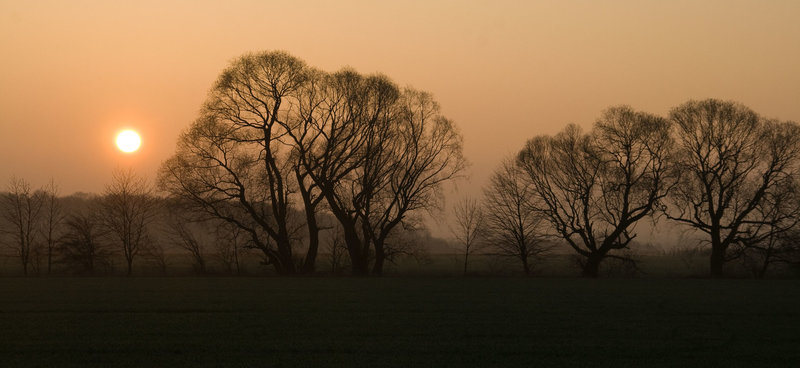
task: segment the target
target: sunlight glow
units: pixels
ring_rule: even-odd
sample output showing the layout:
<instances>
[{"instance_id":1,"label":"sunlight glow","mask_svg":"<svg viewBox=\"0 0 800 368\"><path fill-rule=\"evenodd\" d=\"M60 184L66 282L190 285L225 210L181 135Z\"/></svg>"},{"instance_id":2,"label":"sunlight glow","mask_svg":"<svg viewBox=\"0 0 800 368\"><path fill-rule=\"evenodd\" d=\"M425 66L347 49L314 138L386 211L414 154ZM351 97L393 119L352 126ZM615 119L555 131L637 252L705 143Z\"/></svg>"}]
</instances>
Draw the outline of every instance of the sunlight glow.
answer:
<instances>
[{"instance_id":1,"label":"sunlight glow","mask_svg":"<svg viewBox=\"0 0 800 368\"><path fill-rule=\"evenodd\" d=\"M117 145L120 150L127 153L131 153L135 151L139 148L141 143L141 139L138 133L132 130L124 130L117 135L116 142Z\"/></svg>"}]
</instances>

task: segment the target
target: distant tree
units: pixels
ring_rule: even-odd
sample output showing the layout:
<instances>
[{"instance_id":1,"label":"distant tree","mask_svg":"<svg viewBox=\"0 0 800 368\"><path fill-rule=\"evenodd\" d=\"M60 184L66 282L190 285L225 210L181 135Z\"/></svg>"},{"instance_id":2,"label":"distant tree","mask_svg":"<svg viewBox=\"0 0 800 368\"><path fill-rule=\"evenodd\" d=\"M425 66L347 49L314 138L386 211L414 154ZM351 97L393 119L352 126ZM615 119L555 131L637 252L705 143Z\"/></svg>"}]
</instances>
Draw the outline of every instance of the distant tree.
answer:
<instances>
[{"instance_id":1,"label":"distant tree","mask_svg":"<svg viewBox=\"0 0 800 368\"><path fill-rule=\"evenodd\" d=\"M149 239L148 228L155 218L158 212L159 201L155 198L152 189L147 183L145 178L137 176L132 170L118 170L113 173L112 180L98 201L98 212L100 220L108 235L117 246L125 258L127 267L126 275L131 275L134 261L141 252L147 249Z\"/></svg>"},{"instance_id":2,"label":"distant tree","mask_svg":"<svg viewBox=\"0 0 800 368\"><path fill-rule=\"evenodd\" d=\"M602 259L613 258L631 261L619 250L626 250L636 235L633 231L638 220L652 215L674 184L670 158L672 146L669 121L643 112L637 112L626 106L608 108L603 114L590 134L585 134L574 124L554 137L542 136L531 139L519 154L518 161L536 194L534 202L558 235L581 257L582 276L597 277Z\"/></svg>"},{"instance_id":3,"label":"distant tree","mask_svg":"<svg viewBox=\"0 0 800 368\"><path fill-rule=\"evenodd\" d=\"M463 274L466 275L468 270L469 257L480 249L485 236L485 217L483 211L479 202L473 198L467 197L456 203L453 209L454 223L450 227L450 231L457 243L460 251L464 256L463 270Z\"/></svg>"},{"instance_id":4,"label":"distant tree","mask_svg":"<svg viewBox=\"0 0 800 368\"><path fill-rule=\"evenodd\" d=\"M42 191L33 191L29 183L23 179L12 178L8 186L8 192L3 194L0 204L0 209L7 224L5 232L10 240L10 247L18 258L23 269L23 273L27 276L31 263L31 256L33 249L37 242L38 232L42 219L42 211L45 201L45 197Z\"/></svg>"},{"instance_id":5,"label":"distant tree","mask_svg":"<svg viewBox=\"0 0 800 368\"><path fill-rule=\"evenodd\" d=\"M399 262L410 260L419 265L425 265L430 263L430 253L427 245L432 244L433 238L428 228L421 225L421 221L417 220L410 220L403 223L390 233L384 242L385 256L385 262L396 265L402 264Z\"/></svg>"},{"instance_id":6,"label":"distant tree","mask_svg":"<svg viewBox=\"0 0 800 368\"><path fill-rule=\"evenodd\" d=\"M168 268L170 264L169 247L168 242L160 240L151 233L147 232L142 243L144 245L140 252L140 254L145 261L150 265L155 267L160 274L166 274Z\"/></svg>"},{"instance_id":7,"label":"distant tree","mask_svg":"<svg viewBox=\"0 0 800 368\"><path fill-rule=\"evenodd\" d=\"M228 274L242 275L242 251L246 250L247 244L246 240L241 229L226 222L219 222L215 227L215 232L216 256Z\"/></svg>"},{"instance_id":8,"label":"distant tree","mask_svg":"<svg viewBox=\"0 0 800 368\"><path fill-rule=\"evenodd\" d=\"M199 274L205 274L207 270L207 254L215 240L211 235L214 230L210 220L205 221L189 210L178 201L166 201L166 214L164 223L165 227L165 232L169 242L176 247L187 252L191 258L194 271Z\"/></svg>"},{"instance_id":9,"label":"distant tree","mask_svg":"<svg viewBox=\"0 0 800 368\"><path fill-rule=\"evenodd\" d=\"M46 245L47 259L47 274L51 274L53 261L58 239L60 235L60 231L63 225L65 218L58 194L58 188L52 179L47 186L42 191L43 200L42 209L42 231Z\"/></svg>"},{"instance_id":10,"label":"distant tree","mask_svg":"<svg viewBox=\"0 0 800 368\"><path fill-rule=\"evenodd\" d=\"M170 200L167 206L166 233L170 243L189 254L192 260L193 267L196 273L203 274L209 272L209 264L212 259L219 261L224 271L230 274L241 274L241 250L246 244L242 231L239 227L217 218L208 216L203 213L192 212L191 205L187 206L187 203Z\"/></svg>"},{"instance_id":11,"label":"distant tree","mask_svg":"<svg viewBox=\"0 0 800 368\"><path fill-rule=\"evenodd\" d=\"M112 251L103 240L105 236L101 221L95 216L81 212L69 215L64 222L66 230L57 243L58 257L59 262L64 264L75 273L88 274L93 274L100 270L109 270L111 266Z\"/></svg>"},{"instance_id":12,"label":"distant tree","mask_svg":"<svg viewBox=\"0 0 800 368\"><path fill-rule=\"evenodd\" d=\"M330 272L333 274L340 274L347 266L346 262L347 252L347 247L345 243L343 233L341 229L337 227L335 227L332 234L328 238L328 242L326 243L326 247L330 268Z\"/></svg>"},{"instance_id":13,"label":"distant tree","mask_svg":"<svg viewBox=\"0 0 800 368\"><path fill-rule=\"evenodd\" d=\"M785 181L793 180L798 162L800 131L795 124L768 122L743 105L734 102L710 99L701 101L690 101L673 109L669 116L677 127L679 170L684 174L672 197L672 204L666 212L669 218L692 227L706 234L711 248L710 263L710 273L712 277L723 277L723 265L741 253L728 251L733 245L742 244L755 245L760 237L766 236L763 240L768 240L772 232L782 226L777 223L769 225L771 194L783 187Z\"/></svg>"},{"instance_id":14,"label":"distant tree","mask_svg":"<svg viewBox=\"0 0 800 368\"><path fill-rule=\"evenodd\" d=\"M527 275L531 273L534 261L548 251L550 247L545 244L546 234L544 217L537 210L533 203L536 199L531 182L524 177L524 172L511 160L505 160L492 176L489 184L484 190L483 210L485 217L483 224L488 248L492 249L492 254L504 257L510 257L518 259L521 263L523 272Z\"/></svg>"}]
</instances>

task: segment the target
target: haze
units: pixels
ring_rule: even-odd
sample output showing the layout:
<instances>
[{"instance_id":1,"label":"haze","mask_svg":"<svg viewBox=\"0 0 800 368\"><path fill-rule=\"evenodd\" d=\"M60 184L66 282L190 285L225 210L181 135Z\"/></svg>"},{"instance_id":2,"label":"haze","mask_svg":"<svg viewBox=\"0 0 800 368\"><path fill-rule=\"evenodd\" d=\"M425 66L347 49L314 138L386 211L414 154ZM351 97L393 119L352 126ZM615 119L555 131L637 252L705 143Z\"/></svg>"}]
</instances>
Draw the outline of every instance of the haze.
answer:
<instances>
[{"instance_id":1,"label":"haze","mask_svg":"<svg viewBox=\"0 0 800 368\"><path fill-rule=\"evenodd\" d=\"M0 9L0 128L0 184L15 174L38 187L54 177L64 195L78 191L100 193L115 167L132 167L152 179L161 162L173 153L178 134L191 123L210 86L230 60L248 51L281 49L329 72L350 65L362 73L383 72L398 83L432 92L463 133L471 180L459 183L460 192L477 192L502 158L518 150L527 138L540 134L553 134L572 122L588 127L604 108L622 103L660 115L690 98L736 99L766 116L799 121L800 111L800 2L792 1L551 1L408 1L388 3L367 1L303 2L242 1L208 2L2 1ZM143 142L140 151L129 156L114 147L115 133L127 127L141 132Z\"/></svg>"}]
</instances>

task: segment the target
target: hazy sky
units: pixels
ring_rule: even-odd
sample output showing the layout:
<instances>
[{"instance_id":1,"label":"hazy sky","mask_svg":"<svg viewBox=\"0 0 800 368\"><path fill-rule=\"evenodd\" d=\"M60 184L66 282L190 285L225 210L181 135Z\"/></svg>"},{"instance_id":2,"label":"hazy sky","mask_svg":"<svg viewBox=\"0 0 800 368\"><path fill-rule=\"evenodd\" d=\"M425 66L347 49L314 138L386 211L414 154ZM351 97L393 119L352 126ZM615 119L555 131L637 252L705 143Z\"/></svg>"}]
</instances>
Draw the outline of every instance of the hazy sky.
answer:
<instances>
[{"instance_id":1,"label":"hazy sky","mask_svg":"<svg viewBox=\"0 0 800 368\"><path fill-rule=\"evenodd\" d=\"M462 192L477 192L502 158L519 149L527 138L540 134L553 134L572 121L588 128L604 108L618 103L661 114L688 99L712 97L737 100L770 117L800 122L800 1L300 1L0 1L0 187L14 174L40 186L53 176L63 193L102 191L115 167L132 167L153 179L161 162L172 154L178 133L191 123L209 87L229 61L247 51L283 49L317 67L331 71L349 65L364 73L383 72L398 83L433 92L447 116L456 121L465 138L465 154L471 162L471 180L461 184ZM125 127L142 132L143 148L134 155L122 154L114 148L114 134Z\"/></svg>"}]
</instances>

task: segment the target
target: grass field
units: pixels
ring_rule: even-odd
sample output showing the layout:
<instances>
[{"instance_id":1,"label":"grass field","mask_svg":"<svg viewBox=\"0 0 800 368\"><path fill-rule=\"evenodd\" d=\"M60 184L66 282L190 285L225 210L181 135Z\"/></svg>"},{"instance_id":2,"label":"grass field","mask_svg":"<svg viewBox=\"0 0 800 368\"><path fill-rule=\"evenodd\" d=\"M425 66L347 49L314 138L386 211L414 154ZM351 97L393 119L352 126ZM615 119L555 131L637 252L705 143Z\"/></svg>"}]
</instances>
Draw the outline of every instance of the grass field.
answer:
<instances>
[{"instance_id":1,"label":"grass field","mask_svg":"<svg viewBox=\"0 0 800 368\"><path fill-rule=\"evenodd\" d=\"M601 280L504 278L197 278L0 278L0 366L7 367L304 367L308 366L437 367L494 366L696 366L713 367L790 366L800 361L800 280L605 279Z\"/></svg>"}]
</instances>

